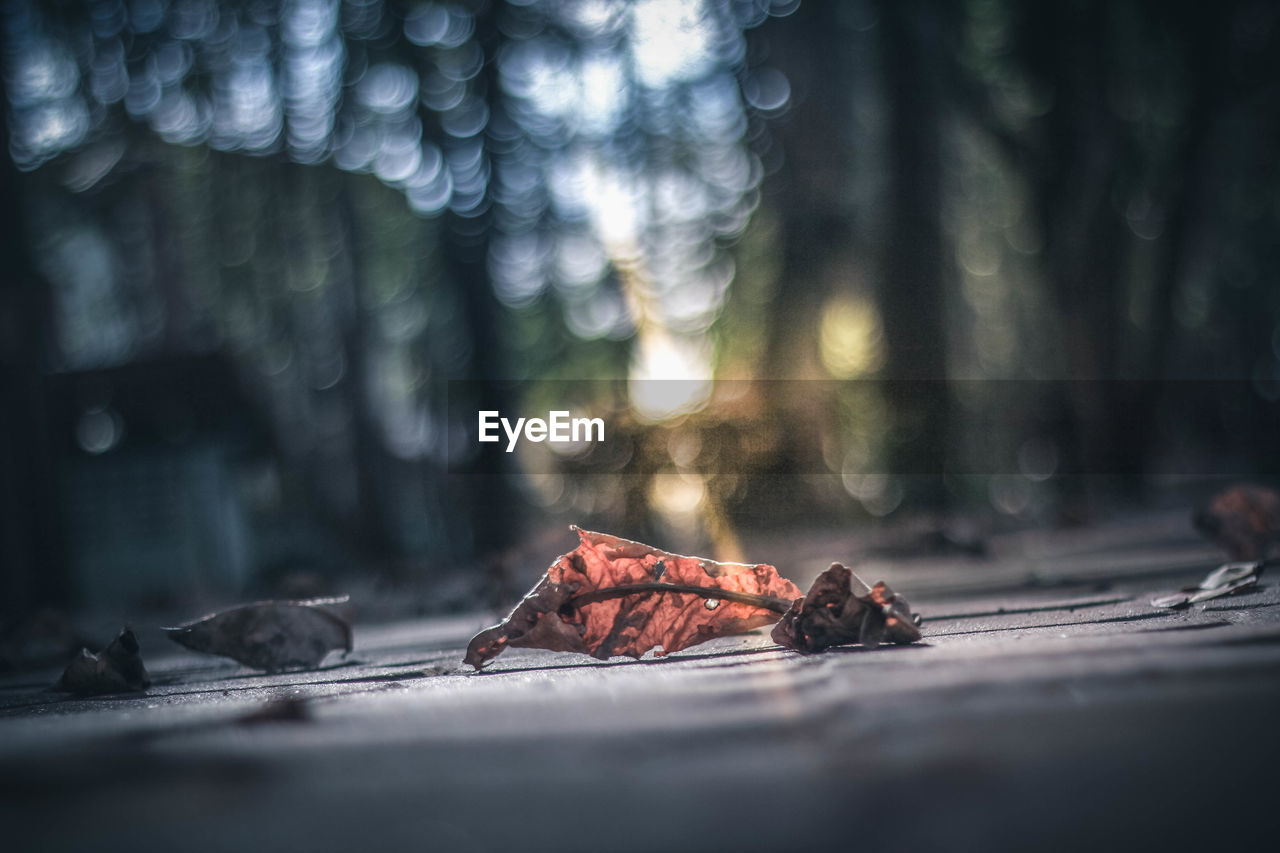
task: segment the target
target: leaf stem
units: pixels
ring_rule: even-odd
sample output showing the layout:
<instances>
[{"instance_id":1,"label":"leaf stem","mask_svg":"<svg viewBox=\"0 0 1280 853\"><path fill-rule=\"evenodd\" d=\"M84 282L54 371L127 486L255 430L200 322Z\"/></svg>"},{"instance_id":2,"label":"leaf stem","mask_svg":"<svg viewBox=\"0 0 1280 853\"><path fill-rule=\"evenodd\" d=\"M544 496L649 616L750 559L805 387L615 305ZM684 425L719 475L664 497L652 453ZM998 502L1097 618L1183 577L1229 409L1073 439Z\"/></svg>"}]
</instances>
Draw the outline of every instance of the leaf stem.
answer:
<instances>
[{"instance_id":1,"label":"leaf stem","mask_svg":"<svg viewBox=\"0 0 1280 853\"><path fill-rule=\"evenodd\" d=\"M770 610L779 614L784 614L791 608L792 600L763 595L691 585L651 582L637 584L609 587L582 594L568 600L566 606L575 608L601 601L633 595L656 593L680 593L698 595L708 599L725 600Z\"/></svg>"}]
</instances>

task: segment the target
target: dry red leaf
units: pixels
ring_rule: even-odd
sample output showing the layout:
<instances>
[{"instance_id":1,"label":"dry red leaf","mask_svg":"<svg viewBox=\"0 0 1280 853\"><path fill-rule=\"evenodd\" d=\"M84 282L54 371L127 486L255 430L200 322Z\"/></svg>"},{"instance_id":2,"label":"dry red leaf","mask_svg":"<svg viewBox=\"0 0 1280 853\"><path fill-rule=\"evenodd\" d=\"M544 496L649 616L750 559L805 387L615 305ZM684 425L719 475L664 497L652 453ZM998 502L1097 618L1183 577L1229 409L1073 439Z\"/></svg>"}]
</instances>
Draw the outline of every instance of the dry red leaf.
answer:
<instances>
[{"instance_id":1,"label":"dry red leaf","mask_svg":"<svg viewBox=\"0 0 1280 853\"><path fill-rule=\"evenodd\" d=\"M480 632L470 642L464 661L478 669L509 646L586 653L602 660L620 654L636 658L655 648L661 656L717 637L742 633L774 622L802 594L797 586L779 575L774 566L727 563L669 553L647 545L606 534L574 528L581 541L576 549L557 558L536 586L500 624Z\"/></svg>"},{"instance_id":2,"label":"dry red leaf","mask_svg":"<svg viewBox=\"0 0 1280 853\"><path fill-rule=\"evenodd\" d=\"M873 648L884 642L907 644L921 639L918 616L913 614L906 600L896 595L882 580L870 588L851 571L840 563L834 563L817 578L804 598L797 600L773 629L772 638L779 644L803 653L814 653L832 646L859 643L868 648Z\"/></svg>"},{"instance_id":3,"label":"dry red leaf","mask_svg":"<svg viewBox=\"0 0 1280 853\"><path fill-rule=\"evenodd\" d=\"M1280 540L1280 494L1270 488L1249 484L1241 484L1225 490L1214 496L1206 507L1196 512L1193 518L1194 526L1213 542L1223 548L1232 561L1255 561L1266 557L1271 548Z\"/></svg>"}]
</instances>

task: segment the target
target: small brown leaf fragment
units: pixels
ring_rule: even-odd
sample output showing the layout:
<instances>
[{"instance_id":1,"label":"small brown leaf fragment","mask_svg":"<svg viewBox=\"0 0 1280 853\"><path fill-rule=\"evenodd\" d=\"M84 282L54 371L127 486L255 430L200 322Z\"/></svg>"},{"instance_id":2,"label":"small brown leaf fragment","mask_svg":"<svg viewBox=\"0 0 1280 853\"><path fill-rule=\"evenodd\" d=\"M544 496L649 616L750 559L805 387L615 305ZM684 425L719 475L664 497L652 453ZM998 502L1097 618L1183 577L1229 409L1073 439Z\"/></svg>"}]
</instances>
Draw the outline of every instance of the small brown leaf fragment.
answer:
<instances>
[{"instance_id":1,"label":"small brown leaf fragment","mask_svg":"<svg viewBox=\"0 0 1280 853\"><path fill-rule=\"evenodd\" d=\"M1193 514L1193 523L1197 530L1225 550L1231 560L1238 561L1254 561L1264 558L1280 540L1280 493L1266 487L1250 484L1235 485L1215 495L1206 506Z\"/></svg>"},{"instance_id":2,"label":"small brown leaf fragment","mask_svg":"<svg viewBox=\"0 0 1280 853\"><path fill-rule=\"evenodd\" d=\"M833 646L859 643L867 648L875 648L882 643L908 644L921 639L918 616L911 611L907 601L894 593L882 580L870 588L851 571L840 563L834 563L817 578L804 598L797 600L773 629L772 638L781 645L802 653L814 653Z\"/></svg>"},{"instance_id":3,"label":"small brown leaf fragment","mask_svg":"<svg viewBox=\"0 0 1280 853\"><path fill-rule=\"evenodd\" d=\"M150 680L140 655L140 647L133 631L126 627L115 639L96 655L85 648L72 660L53 689L83 695L97 695L145 691L150 685Z\"/></svg>"},{"instance_id":4,"label":"small brown leaf fragment","mask_svg":"<svg viewBox=\"0 0 1280 853\"><path fill-rule=\"evenodd\" d=\"M534 588L499 625L481 631L470 641L464 661L478 669L509 646L584 653L602 659L621 654L636 658L655 648L665 655L716 637L742 633L775 621L801 593L771 565L726 563L669 553L637 542L573 527L580 540L577 548L557 558Z\"/></svg>"},{"instance_id":5,"label":"small brown leaf fragment","mask_svg":"<svg viewBox=\"0 0 1280 853\"><path fill-rule=\"evenodd\" d=\"M193 650L231 658L250 667L271 672L316 668L331 650L352 651L352 633L350 623L325 607L346 602L346 597L334 599L265 601L233 607L172 628L164 629L172 640Z\"/></svg>"}]
</instances>

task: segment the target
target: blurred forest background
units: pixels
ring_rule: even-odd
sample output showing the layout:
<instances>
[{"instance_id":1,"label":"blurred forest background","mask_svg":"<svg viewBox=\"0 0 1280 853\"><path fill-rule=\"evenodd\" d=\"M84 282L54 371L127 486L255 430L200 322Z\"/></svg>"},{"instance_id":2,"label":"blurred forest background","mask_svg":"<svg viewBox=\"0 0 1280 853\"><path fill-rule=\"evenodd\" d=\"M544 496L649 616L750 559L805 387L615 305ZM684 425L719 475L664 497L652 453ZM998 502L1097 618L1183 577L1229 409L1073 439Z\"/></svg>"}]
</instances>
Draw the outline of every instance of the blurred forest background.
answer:
<instances>
[{"instance_id":1,"label":"blurred forest background","mask_svg":"<svg viewBox=\"0 0 1280 853\"><path fill-rule=\"evenodd\" d=\"M38 605L165 605L251 590L322 592L324 578L357 571L414 583L460 569L499 578L506 548L569 520L733 558L738 531L944 512L981 513L1029 524L1076 517L1107 495L1140 498L1188 473L1275 473L1280 347L1280 3L1262 2L931 0L242 0L4 0L3 288L0 292L0 523L6 615ZM479 407L532 415L568 405L609 419L608 447L474 456L464 434Z\"/></svg>"}]
</instances>

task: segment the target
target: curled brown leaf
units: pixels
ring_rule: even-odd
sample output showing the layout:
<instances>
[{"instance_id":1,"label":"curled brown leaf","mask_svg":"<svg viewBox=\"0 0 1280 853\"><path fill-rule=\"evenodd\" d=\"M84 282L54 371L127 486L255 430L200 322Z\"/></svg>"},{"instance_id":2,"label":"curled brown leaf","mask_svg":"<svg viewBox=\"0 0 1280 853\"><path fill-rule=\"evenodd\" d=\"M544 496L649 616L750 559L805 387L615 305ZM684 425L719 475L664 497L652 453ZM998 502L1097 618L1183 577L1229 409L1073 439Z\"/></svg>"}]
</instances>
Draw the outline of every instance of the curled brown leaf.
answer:
<instances>
[{"instance_id":1,"label":"curled brown leaf","mask_svg":"<svg viewBox=\"0 0 1280 853\"><path fill-rule=\"evenodd\" d=\"M573 527L580 540L577 548L557 558L537 584L502 623L482 631L471 640L464 661L478 669L509 646L586 653L602 660L619 654L636 658L656 648L659 655L677 651L715 637L742 633L775 621L800 595L800 590L768 564L721 563L703 558L678 555L626 539Z\"/></svg>"},{"instance_id":2,"label":"curled brown leaf","mask_svg":"<svg viewBox=\"0 0 1280 853\"><path fill-rule=\"evenodd\" d=\"M263 601L229 608L172 628L164 629L172 640L192 650L231 658L250 667L271 672L315 668L333 650L352 651L352 630L347 620L326 608L346 602L346 597L324 599Z\"/></svg>"},{"instance_id":3,"label":"curled brown leaf","mask_svg":"<svg viewBox=\"0 0 1280 853\"><path fill-rule=\"evenodd\" d=\"M84 648L70 663L53 689L83 695L97 695L144 691L150 686L150 679L142 660L138 642L132 630L126 627L97 655Z\"/></svg>"},{"instance_id":4,"label":"curled brown leaf","mask_svg":"<svg viewBox=\"0 0 1280 853\"><path fill-rule=\"evenodd\" d=\"M870 588L850 570L839 563L833 563L815 581L803 599L797 599L773 629L772 638L781 645L802 653L814 653L833 646L858 643L868 648L874 648L882 643L908 644L920 640L919 616L912 612L907 601L893 592L882 580Z\"/></svg>"}]
</instances>

